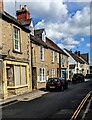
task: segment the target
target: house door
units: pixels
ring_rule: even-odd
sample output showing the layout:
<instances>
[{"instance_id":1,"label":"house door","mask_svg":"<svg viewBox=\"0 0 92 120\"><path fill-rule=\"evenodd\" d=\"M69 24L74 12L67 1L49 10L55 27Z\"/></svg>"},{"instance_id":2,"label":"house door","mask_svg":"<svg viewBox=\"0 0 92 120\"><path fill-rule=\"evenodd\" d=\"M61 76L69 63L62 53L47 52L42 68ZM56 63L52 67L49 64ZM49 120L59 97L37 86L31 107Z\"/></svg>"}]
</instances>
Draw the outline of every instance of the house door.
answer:
<instances>
[{"instance_id":1,"label":"house door","mask_svg":"<svg viewBox=\"0 0 92 120\"><path fill-rule=\"evenodd\" d=\"M35 89L37 88L37 72L36 67L32 67L32 89L36 88Z\"/></svg>"},{"instance_id":2,"label":"house door","mask_svg":"<svg viewBox=\"0 0 92 120\"><path fill-rule=\"evenodd\" d=\"M62 76L62 77L65 81L66 79L66 69L63 69L61 70L62 74L61 72Z\"/></svg>"}]
</instances>

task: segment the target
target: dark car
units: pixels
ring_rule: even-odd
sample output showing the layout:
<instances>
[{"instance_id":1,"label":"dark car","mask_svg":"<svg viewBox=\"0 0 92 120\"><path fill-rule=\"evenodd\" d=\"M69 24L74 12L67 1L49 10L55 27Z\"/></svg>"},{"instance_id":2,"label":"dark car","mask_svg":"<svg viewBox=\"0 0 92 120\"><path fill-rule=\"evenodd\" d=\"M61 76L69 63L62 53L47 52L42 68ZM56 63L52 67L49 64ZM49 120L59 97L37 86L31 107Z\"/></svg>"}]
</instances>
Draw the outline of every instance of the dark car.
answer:
<instances>
[{"instance_id":1,"label":"dark car","mask_svg":"<svg viewBox=\"0 0 92 120\"><path fill-rule=\"evenodd\" d=\"M46 84L46 90L50 90L53 89L58 90L62 90L62 91L67 88L68 88L68 81L63 79L64 78L49 78Z\"/></svg>"},{"instance_id":2,"label":"dark car","mask_svg":"<svg viewBox=\"0 0 92 120\"><path fill-rule=\"evenodd\" d=\"M84 75L80 73L76 73L78 74L74 74L72 78L72 82L75 83L80 82L84 82Z\"/></svg>"},{"instance_id":3,"label":"dark car","mask_svg":"<svg viewBox=\"0 0 92 120\"><path fill-rule=\"evenodd\" d=\"M89 78L88 79L92 78L92 74L86 74L85 78Z\"/></svg>"}]
</instances>

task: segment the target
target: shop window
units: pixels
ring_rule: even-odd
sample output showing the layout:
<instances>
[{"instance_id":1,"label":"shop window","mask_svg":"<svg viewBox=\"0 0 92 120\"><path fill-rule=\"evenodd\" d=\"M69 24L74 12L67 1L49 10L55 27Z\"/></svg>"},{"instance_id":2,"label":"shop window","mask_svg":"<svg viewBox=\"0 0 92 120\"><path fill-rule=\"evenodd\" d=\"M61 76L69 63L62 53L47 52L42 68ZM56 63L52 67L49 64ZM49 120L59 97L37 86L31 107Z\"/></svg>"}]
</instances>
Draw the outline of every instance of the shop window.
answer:
<instances>
[{"instance_id":1,"label":"shop window","mask_svg":"<svg viewBox=\"0 0 92 120\"><path fill-rule=\"evenodd\" d=\"M27 84L26 71L26 66L14 66L14 70L15 76L16 86L23 85Z\"/></svg>"},{"instance_id":2,"label":"shop window","mask_svg":"<svg viewBox=\"0 0 92 120\"><path fill-rule=\"evenodd\" d=\"M14 70L15 76L16 86L21 85L20 78L20 66L14 66Z\"/></svg>"},{"instance_id":3,"label":"shop window","mask_svg":"<svg viewBox=\"0 0 92 120\"><path fill-rule=\"evenodd\" d=\"M21 68L22 71L20 72L22 73L21 76L21 83L22 85L27 84L26 77L26 68L27 67L23 66Z\"/></svg>"},{"instance_id":4,"label":"shop window","mask_svg":"<svg viewBox=\"0 0 92 120\"><path fill-rule=\"evenodd\" d=\"M7 77L7 86L14 86L14 69L13 65L7 65L6 69Z\"/></svg>"}]
</instances>

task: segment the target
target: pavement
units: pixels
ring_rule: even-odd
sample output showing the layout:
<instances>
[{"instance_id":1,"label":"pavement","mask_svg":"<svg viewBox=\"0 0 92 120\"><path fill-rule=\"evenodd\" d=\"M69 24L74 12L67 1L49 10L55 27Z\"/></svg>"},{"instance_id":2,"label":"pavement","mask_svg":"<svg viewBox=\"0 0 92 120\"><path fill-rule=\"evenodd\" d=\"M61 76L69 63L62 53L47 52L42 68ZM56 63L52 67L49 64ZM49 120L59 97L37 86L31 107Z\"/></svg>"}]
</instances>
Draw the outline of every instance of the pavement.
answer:
<instances>
[{"instance_id":1,"label":"pavement","mask_svg":"<svg viewBox=\"0 0 92 120\"><path fill-rule=\"evenodd\" d=\"M0 106L3 107L4 107L10 104L14 104L15 102L22 101L28 101L41 97L43 95L49 93L44 90L46 89L39 90L41 89L38 90L33 90L32 92L26 93L22 95L16 95L18 96L15 95L4 100L5 99L0 99Z\"/></svg>"}]
</instances>

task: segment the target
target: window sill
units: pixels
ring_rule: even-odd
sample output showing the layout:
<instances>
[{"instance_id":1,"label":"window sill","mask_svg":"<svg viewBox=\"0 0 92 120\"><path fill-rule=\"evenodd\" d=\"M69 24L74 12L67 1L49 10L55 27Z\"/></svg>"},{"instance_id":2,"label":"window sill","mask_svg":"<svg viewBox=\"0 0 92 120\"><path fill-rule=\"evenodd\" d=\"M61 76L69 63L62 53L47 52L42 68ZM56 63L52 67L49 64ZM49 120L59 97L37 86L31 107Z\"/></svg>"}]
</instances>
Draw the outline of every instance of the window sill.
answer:
<instances>
[{"instance_id":1,"label":"window sill","mask_svg":"<svg viewBox=\"0 0 92 120\"><path fill-rule=\"evenodd\" d=\"M29 86L26 84L25 85L13 86L7 86L8 89L12 89L16 88L17 89L18 88L25 87Z\"/></svg>"},{"instance_id":2,"label":"window sill","mask_svg":"<svg viewBox=\"0 0 92 120\"><path fill-rule=\"evenodd\" d=\"M46 81L40 81L37 83L46 83Z\"/></svg>"},{"instance_id":3,"label":"window sill","mask_svg":"<svg viewBox=\"0 0 92 120\"><path fill-rule=\"evenodd\" d=\"M40 62L46 62L44 61L40 60L42 61Z\"/></svg>"},{"instance_id":4,"label":"window sill","mask_svg":"<svg viewBox=\"0 0 92 120\"><path fill-rule=\"evenodd\" d=\"M19 51L21 52L14 50L13 51L14 53L23 54L23 52Z\"/></svg>"}]
</instances>

